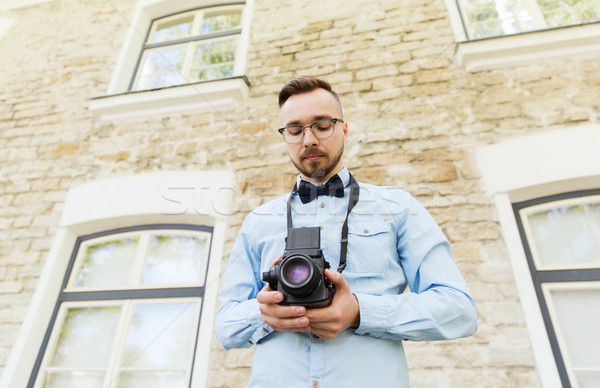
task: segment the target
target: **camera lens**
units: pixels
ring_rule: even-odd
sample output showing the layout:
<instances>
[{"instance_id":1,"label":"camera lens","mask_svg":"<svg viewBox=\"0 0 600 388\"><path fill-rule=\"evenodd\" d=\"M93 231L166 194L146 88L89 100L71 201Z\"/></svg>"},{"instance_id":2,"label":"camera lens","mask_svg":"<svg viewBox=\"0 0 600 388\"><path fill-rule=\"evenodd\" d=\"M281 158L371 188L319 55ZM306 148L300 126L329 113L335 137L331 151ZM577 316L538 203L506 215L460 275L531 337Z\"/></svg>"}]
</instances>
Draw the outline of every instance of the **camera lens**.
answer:
<instances>
[{"instance_id":1,"label":"camera lens","mask_svg":"<svg viewBox=\"0 0 600 388\"><path fill-rule=\"evenodd\" d=\"M320 285L319 277L317 273L315 265L309 257L304 255L293 255L282 260L280 276L280 283L284 291L297 298L303 298L308 296Z\"/></svg>"},{"instance_id":2,"label":"camera lens","mask_svg":"<svg viewBox=\"0 0 600 388\"><path fill-rule=\"evenodd\" d=\"M305 262L295 261L286 267L285 277L290 283L295 284L301 284L305 282L308 278L310 274L310 269Z\"/></svg>"}]
</instances>

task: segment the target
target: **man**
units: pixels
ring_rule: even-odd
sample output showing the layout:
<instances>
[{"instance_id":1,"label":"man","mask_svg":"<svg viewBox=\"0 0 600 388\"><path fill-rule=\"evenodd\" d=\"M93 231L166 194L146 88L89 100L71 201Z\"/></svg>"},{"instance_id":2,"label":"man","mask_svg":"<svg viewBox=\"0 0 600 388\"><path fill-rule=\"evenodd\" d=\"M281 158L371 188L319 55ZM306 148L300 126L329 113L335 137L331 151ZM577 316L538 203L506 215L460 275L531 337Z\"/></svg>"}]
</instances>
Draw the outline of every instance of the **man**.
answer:
<instances>
[{"instance_id":1,"label":"man","mask_svg":"<svg viewBox=\"0 0 600 388\"><path fill-rule=\"evenodd\" d=\"M342 230L351 199L351 175L341 162L349 126L344 122L339 98L326 81L310 77L291 80L280 92L279 101L283 126L280 130L286 142L291 161L299 171L298 187L310 187L304 193L317 191L302 180L317 185L340 180L344 190L326 189L343 197L320 195L313 199L302 197L299 190L261 206L247 216L233 247L220 296L222 306L217 315L216 334L225 348L256 346L249 387L405 387L409 385L408 371L401 340L442 340L472 335L476 329L476 308L465 283L453 261L448 241L432 218L416 200L403 190L360 183L358 201L348 216L347 266L341 273L328 269L324 273L336 288L330 306L317 308L281 304L285 296L262 281L262 273L268 271L284 250L287 231L286 203L290 197L292 227L320 227L322 254L335 270L340 265ZM408 284L411 292L404 292Z\"/></svg>"}]
</instances>

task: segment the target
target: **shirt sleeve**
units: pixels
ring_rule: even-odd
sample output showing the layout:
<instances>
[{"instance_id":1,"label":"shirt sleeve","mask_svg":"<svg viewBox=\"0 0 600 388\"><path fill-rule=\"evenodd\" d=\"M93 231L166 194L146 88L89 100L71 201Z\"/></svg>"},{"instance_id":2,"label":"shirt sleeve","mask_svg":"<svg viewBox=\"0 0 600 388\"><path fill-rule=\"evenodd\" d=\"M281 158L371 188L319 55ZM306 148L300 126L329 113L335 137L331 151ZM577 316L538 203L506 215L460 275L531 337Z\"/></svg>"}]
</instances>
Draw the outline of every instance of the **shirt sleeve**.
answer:
<instances>
[{"instance_id":1,"label":"shirt sleeve","mask_svg":"<svg viewBox=\"0 0 600 388\"><path fill-rule=\"evenodd\" d=\"M356 293L360 311L360 326L356 329L355 334L371 335L378 338L399 340L403 339L419 341L452 339L472 335L477 329L477 316L475 304L464 280L453 260L449 243L437 224L425 209L411 196L407 194L406 209L398 213L395 228L396 245L400 259L410 290L399 295L377 295Z\"/></svg>"},{"instance_id":2,"label":"shirt sleeve","mask_svg":"<svg viewBox=\"0 0 600 388\"><path fill-rule=\"evenodd\" d=\"M219 296L221 306L217 313L215 328L216 335L225 349L251 346L273 331L263 320L256 297L263 285L260 272L261 260L256 250L257 222L250 215L244 222L232 249L228 262L223 284Z\"/></svg>"}]
</instances>

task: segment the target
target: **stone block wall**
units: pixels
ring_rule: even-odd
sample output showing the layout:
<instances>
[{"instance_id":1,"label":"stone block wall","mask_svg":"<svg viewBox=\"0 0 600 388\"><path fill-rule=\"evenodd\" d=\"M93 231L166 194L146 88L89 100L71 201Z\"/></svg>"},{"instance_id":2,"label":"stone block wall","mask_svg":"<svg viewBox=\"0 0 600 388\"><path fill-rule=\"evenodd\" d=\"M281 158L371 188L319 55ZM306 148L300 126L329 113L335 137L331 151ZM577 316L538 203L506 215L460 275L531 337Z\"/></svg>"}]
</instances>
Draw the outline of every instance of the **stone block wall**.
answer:
<instances>
[{"instance_id":1,"label":"stone block wall","mask_svg":"<svg viewBox=\"0 0 600 388\"><path fill-rule=\"evenodd\" d=\"M41 273L59 221L67 190L103 178L161 170L231 170L237 175L237 211L229 220L225 249L227 256L244 216L253 208L290 190L296 174L288 159L285 146L275 130L280 126L276 96L283 83L299 75L315 75L329 80L341 97L350 131L344 161L359 181L403 187L423 203L449 237L458 264L478 305L479 331L471 338L439 343L405 343L413 387L446 386L536 387L540 384L507 252L493 202L483 187L474 153L481 147L513 138L578 124L597 123L600 100L600 59L597 53L516 67L469 73L454 62L454 36L443 0L381 1L348 0L343 2L255 0L246 74L251 84L249 98L234 110L114 123L97 122L88 109L90 97L105 93L135 7L134 0L74 0L56 1L0 12L0 18L13 21L0 40L0 217L0 373L7 361ZM225 352L213 339L208 387L242 387L249 377L252 349Z\"/></svg>"}]
</instances>

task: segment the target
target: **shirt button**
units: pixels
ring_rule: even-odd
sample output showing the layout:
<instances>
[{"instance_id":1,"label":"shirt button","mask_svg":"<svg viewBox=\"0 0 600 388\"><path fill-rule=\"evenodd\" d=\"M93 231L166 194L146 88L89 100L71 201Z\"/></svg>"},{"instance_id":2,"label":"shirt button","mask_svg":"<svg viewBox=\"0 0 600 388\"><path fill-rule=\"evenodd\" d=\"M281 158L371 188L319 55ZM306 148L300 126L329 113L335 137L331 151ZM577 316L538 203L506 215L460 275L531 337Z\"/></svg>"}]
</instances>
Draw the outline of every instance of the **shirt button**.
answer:
<instances>
[{"instance_id":1,"label":"shirt button","mask_svg":"<svg viewBox=\"0 0 600 388\"><path fill-rule=\"evenodd\" d=\"M263 328L263 330L265 333L269 333L269 330L265 328Z\"/></svg>"},{"instance_id":2,"label":"shirt button","mask_svg":"<svg viewBox=\"0 0 600 388\"><path fill-rule=\"evenodd\" d=\"M321 202L320 207L323 208L325 207L325 203L323 202Z\"/></svg>"},{"instance_id":3,"label":"shirt button","mask_svg":"<svg viewBox=\"0 0 600 388\"><path fill-rule=\"evenodd\" d=\"M319 382L315 380L314 382L313 380L313 386L314 388L318 388L320 384L319 383Z\"/></svg>"},{"instance_id":4,"label":"shirt button","mask_svg":"<svg viewBox=\"0 0 600 388\"><path fill-rule=\"evenodd\" d=\"M363 233L364 232L366 234L370 233L369 232L369 230L368 229L364 229Z\"/></svg>"}]
</instances>

